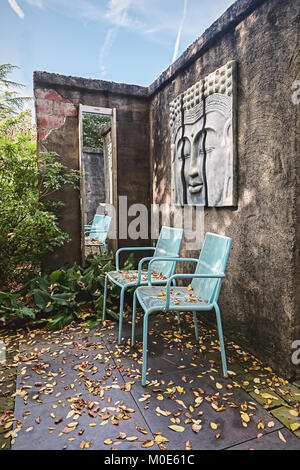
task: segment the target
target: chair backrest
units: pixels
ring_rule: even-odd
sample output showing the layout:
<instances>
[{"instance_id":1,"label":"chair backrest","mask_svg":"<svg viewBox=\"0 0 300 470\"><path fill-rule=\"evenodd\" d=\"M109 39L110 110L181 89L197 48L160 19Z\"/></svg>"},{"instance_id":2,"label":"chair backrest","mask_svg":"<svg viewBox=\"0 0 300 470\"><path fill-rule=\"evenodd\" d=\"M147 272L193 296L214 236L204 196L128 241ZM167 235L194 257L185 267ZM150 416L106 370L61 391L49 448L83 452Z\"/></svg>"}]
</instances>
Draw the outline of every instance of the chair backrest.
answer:
<instances>
[{"instance_id":1,"label":"chair backrest","mask_svg":"<svg viewBox=\"0 0 300 470\"><path fill-rule=\"evenodd\" d=\"M105 243L109 229L112 218L108 216L104 215L99 215L97 213L94 217L93 221L89 235L90 237L102 242L103 243Z\"/></svg>"},{"instance_id":2,"label":"chair backrest","mask_svg":"<svg viewBox=\"0 0 300 470\"><path fill-rule=\"evenodd\" d=\"M232 242L232 239L227 237L207 232L196 269L194 273L201 274L220 274L225 273L227 263ZM200 296L203 301L208 300L210 303L217 300L221 289L222 279L209 279L193 279L191 285L196 295Z\"/></svg>"},{"instance_id":3,"label":"chair backrest","mask_svg":"<svg viewBox=\"0 0 300 470\"><path fill-rule=\"evenodd\" d=\"M159 237L157 242L155 251L153 257L174 257L179 255L183 236L183 229L162 226ZM155 272L160 273L164 276L168 277L174 273L176 267L176 263L172 262L164 261L160 261L152 263L152 268Z\"/></svg>"}]
</instances>

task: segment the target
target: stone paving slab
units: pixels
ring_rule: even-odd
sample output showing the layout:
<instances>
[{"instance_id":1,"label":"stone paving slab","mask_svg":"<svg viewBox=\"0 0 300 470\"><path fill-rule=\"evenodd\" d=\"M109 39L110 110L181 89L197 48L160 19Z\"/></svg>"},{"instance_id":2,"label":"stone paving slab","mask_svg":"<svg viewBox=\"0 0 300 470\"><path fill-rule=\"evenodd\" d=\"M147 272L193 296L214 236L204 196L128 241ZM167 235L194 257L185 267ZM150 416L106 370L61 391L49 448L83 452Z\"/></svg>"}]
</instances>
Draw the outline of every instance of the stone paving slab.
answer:
<instances>
[{"instance_id":1,"label":"stone paving slab","mask_svg":"<svg viewBox=\"0 0 300 470\"><path fill-rule=\"evenodd\" d=\"M269 450L273 451L282 450L300 450L300 440L285 428L282 428L280 431L275 431L271 433L265 435L259 438L247 441L236 446L231 447L226 450ZM281 439L279 436L279 432L281 433Z\"/></svg>"},{"instance_id":2,"label":"stone paving slab","mask_svg":"<svg viewBox=\"0 0 300 470\"><path fill-rule=\"evenodd\" d=\"M250 392L249 395L264 407L264 409L270 410L274 408L276 408L282 405L285 403L283 399L272 390L268 388L265 388L258 391L260 393Z\"/></svg>"},{"instance_id":3,"label":"stone paving slab","mask_svg":"<svg viewBox=\"0 0 300 470\"><path fill-rule=\"evenodd\" d=\"M32 449L47 450L60 450L64 448L71 450L79 450L82 441L91 445L93 450L98 450L102 449L109 450L113 448L125 450L141 450L142 443L147 440L153 440L154 438L141 413L137 410L136 405L130 393L121 398L125 402L121 405L127 409L126 416L131 419L118 419L116 425L112 424L111 417L120 413L120 396L118 390L111 389L100 399L96 399L90 394L83 395L79 398L73 397L75 403L94 403L93 409L100 408L95 417L89 415L87 409L83 407L77 420L75 415L67 418L70 408L71 399L32 407L28 409L29 414L24 418L22 408L17 409L15 413L16 419L23 423L13 446L13 450L28 450ZM135 438L134 440L118 439L121 433L125 433L127 438ZM102 410L102 415L108 414L109 418L104 420L99 416ZM145 430L146 434L139 432L136 427ZM66 425L76 423L69 428L70 432L65 431L69 429ZM159 447L155 445L151 448L156 451ZM111 439L111 443L104 444L107 439ZM36 423L37 418L40 424ZM56 420L61 420L58 424Z\"/></svg>"},{"instance_id":4,"label":"stone paving slab","mask_svg":"<svg viewBox=\"0 0 300 470\"><path fill-rule=\"evenodd\" d=\"M175 385L182 388L181 393L165 393L166 389L172 389L172 385L164 385L144 387L138 382L133 386L132 393L152 431L164 428L164 436L168 438L172 444L168 448L175 449L182 444L182 439L190 440L193 449L210 450L225 449L237 443L255 438L260 433L268 433L275 429L281 429L282 425L261 407L251 400L248 394L240 388L234 387L228 390L226 385L231 385L231 380L222 378L214 372L208 372L207 378L198 377L198 371L182 371L170 376ZM180 423L186 428L182 436L169 430L167 426L171 425L169 418L153 412L157 406L163 410L171 411L173 416L180 412L185 417L190 416L196 420L200 419L201 430L196 434L192 429L192 422L185 425L182 417ZM143 411L139 399L146 393L152 394L149 403L149 408ZM250 421L245 428L241 416L241 404L247 405L246 412L250 417ZM195 398L193 391L200 390L204 392L199 395L204 399L199 407L195 407ZM224 404L224 411L217 411L211 407L215 402L219 408ZM258 426L260 422L264 422L264 430L259 430ZM160 395L168 397L162 400L154 399ZM211 423L218 424L217 429L212 429ZM272 428L268 428L268 423L272 423ZM222 387L222 393L216 384ZM190 406L194 407L192 412Z\"/></svg>"},{"instance_id":5,"label":"stone paving slab","mask_svg":"<svg viewBox=\"0 0 300 470\"><path fill-rule=\"evenodd\" d=\"M299 416L295 416L291 414L294 410L289 407L285 406L281 406L281 407L275 409L271 411L272 415L277 419L285 426L290 429L291 425L295 424L298 426L300 426L300 413L299 414L298 412ZM300 427L299 428L295 431L295 435L300 438Z\"/></svg>"},{"instance_id":6,"label":"stone paving slab","mask_svg":"<svg viewBox=\"0 0 300 470\"><path fill-rule=\"evenodd\" d=\"M99 382L99 386L105 386L115 381L122 382L122 377L118 370L116 365L112 360L104 361L102 353L93 354L80 351L80 354L74 355L73 349L62 356L50 356L47 354L42 355L37 361L32 364L25 364L19 367L21 374L18 375L17 382L16 409L23 404L25 399L26 405L34 405L54 401L58 398L68 397L70 395L86 393L88 385L88 381L91 383ZM93 358L101 355L98 359Z\"/></svg>"}]
</instances>

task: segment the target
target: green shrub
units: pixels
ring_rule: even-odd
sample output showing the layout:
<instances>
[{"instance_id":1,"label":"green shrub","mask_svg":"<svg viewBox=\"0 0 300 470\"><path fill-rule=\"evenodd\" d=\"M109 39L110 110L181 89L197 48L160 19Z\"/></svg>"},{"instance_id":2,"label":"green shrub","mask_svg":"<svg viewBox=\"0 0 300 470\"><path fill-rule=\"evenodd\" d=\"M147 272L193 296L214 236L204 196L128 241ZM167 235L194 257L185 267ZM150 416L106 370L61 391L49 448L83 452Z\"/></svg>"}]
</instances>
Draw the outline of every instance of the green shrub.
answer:
<instances>
[{"instance_id":1,"label":"green shrub","mask_svg":"<svg viewBox=\"0 0 300 470\"><path fill-rule=\"evenodd\" d=\"M32 126L30 112L24 112L14 116L8 116L0 121L0 280L2 284L19 266L38 266L44 254L51 251L69 241L69 236L60 229L56 213L61 204L50 201L50 195L68 183L76 189L79 179L78 171L68 171L66 167L59 162L56 155L52 153L40 153L38 159L36 153L36 138L35 131Z\"/></svg>"},{"instance_id":2,"label":"green shrub","mask_svg":"<svg viewBox=\"0 0 300 470\"><path fill-rule=\"evenodd\" d=\"M71 267L63 267L50 273L27 280L20 290L14 293L0 292L0 321L5 324L18 318L23 319L28 317L33 324L46 324L47 329L59 329L68 324L73 320L80 321L84 320L90 326L98 325L101 320L103 303L103 293L106 273L115 269L113 262L105 256L89 255L87 259L88 266L83 268L76 264ZM110 284L107 299L107 311L112 313L117 307L121 290ZM124 265L124 270L133 269L133 258L131 255Z\"/></svg>"}]
</instances>

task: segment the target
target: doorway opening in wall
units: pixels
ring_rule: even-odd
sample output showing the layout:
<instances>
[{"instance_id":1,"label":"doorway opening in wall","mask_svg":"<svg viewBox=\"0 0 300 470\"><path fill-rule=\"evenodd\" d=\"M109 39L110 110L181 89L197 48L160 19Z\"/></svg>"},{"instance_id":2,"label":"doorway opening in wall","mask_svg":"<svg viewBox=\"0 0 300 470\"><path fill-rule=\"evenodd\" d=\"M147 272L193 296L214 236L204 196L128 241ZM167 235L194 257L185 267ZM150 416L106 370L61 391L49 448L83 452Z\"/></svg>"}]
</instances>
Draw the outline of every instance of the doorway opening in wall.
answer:
<instances>
[{"instance_id":1,"label":"doorway opening in wall","mask_svg":"<svg viewBox=\"0 0 300 470\"><path fill-rule=\"evenodd\" d=\"M90 253L106 254L107 250L107 237L111 220L107 210L108 205L114 203L114 178L113 178L115 162L115 110L108 108L100 108L80 105L79 128L79 138L80 142L79 149L79 165L81 172L80 200L81 206L82 254L83 264L85 264L85 258Z\"/></svg>"}]
</instances>

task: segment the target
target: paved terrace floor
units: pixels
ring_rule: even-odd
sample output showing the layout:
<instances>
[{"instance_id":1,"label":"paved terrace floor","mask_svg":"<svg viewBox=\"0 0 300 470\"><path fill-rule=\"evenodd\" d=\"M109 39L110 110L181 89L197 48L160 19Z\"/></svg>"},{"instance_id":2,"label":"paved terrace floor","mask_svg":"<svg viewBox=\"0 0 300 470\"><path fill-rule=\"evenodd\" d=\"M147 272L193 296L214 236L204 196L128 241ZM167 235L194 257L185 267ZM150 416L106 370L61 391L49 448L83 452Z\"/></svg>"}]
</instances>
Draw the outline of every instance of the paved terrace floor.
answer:
<instances>
[{"instance_id":1,"label":"paved terrace floor","mask_svg":"<svg viewBox=\"0 0 300 470\"><path fill-rule=\"evenodd\" d=\"M125 321L123 346L117 347L117 324L111 321L92 329L73 324L60 331L52 332L44 330L18 331L13 335L3 332L2 339L6 348L0 371L0 448L18 450L104 449L141 450L185 450L228 449L232 450L265 449L300 450L300 383L288 384L252 356L243 351L233 342L226 342L230 374L228 379L222 378L220 354L216 331L200 324L200 341L196 345L191 317L186 315L182 334L178 333L175 317L158 315L150 319L148 387L141 387L141 345L142 323L140 319L137 328L137 346L132 350L129 345L130 323Z\"/></svg>"}]
</instances>

